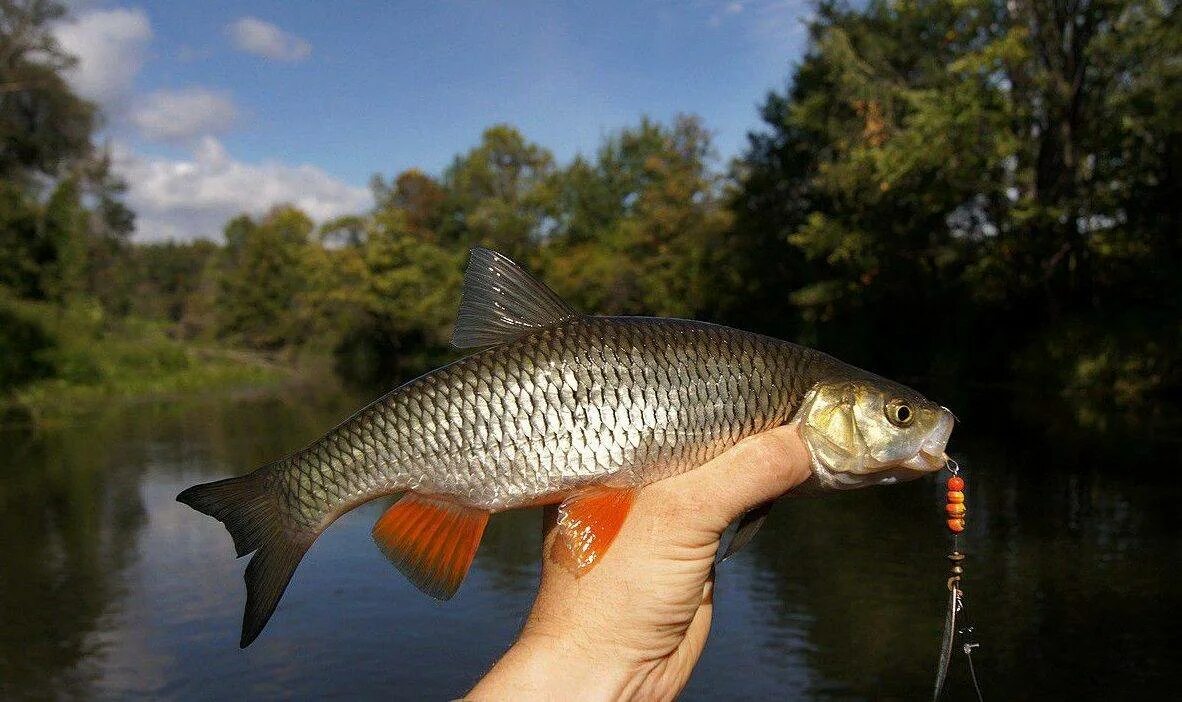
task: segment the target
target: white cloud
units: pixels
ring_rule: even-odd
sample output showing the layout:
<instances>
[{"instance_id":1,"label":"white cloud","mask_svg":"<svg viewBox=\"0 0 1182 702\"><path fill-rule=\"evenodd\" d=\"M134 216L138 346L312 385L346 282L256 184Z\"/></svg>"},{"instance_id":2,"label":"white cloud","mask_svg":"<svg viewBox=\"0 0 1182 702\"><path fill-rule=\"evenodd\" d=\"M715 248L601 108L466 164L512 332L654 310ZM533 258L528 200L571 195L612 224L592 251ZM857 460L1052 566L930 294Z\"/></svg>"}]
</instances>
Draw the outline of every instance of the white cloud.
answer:
<instances>
[{"instance_id":1,"label":"white cloud","mask_svg":"<svg viewBox=\"0 0 1182 702\"><path fill-rule=\"evenodd\" d=\"M288 61L296 61L309 57L312 48L310 43L304 39L283 30L275 25L254 17L243 17L230 24L227 29L236 47L242 51L277 60Z\"/></svg>"},{"instance_id":2,"label":"white cloud","mask_svg":"<svg viewBox=\"0 0 1182 702\"><path fill-rule=\"evenodd\" d=\"M79 94L109 108L117 106L130 95L134 79L142 67L146 47L153 35L147 14L139 9L95 10L81 13L73 20L59 25L54 32L64 50L80 59L78 63L67 75L69 82Z\"/></svg>"},{"instance_id":3,"label":"white cloud","mask_svg":"<svg viewBox=\"0 0 1182 702\"><path fill-rule=\"evenodd\" d=\"M226 221L244 212L259 216L277 204L290 203L304 210L317 222L371 208L373 199L367 188L350 185L309 164L293 165L276 162L249 163L234 159L214 135L224 132L237 121L240 113L229 93L201 87L159 90L146 95L135 95L134 83L144 63L153 32L146 12L138 9L116 8L81 11L74 19L59 24L54 32L64 49L80 59L67 77L77 93L98 103L115 124L134 126L144 140L185 144L193 149L188 157L174 158L147 155L123 142L113 144L114 169L128 182L127 203L137 213L137 238L144 240L218 238ZM245 16L227 28L238 49L276 60L295 61L311 55L310 43L259 19ZM181 48L181 59L193 58Z\"/></svg>"},{"instance_id":4,"label":"white cloud","mask_svg":"<svg viewBox=\"0 0 1182 702\"><path fill-rule=\"evenodd\" d=\"M220 133L228 129L238 117L238 111L228 94L198 87L175 90L162 90L150 94L138 102L131 111L130 119L145 139L170 142L186 141L199 136Z\"/></svg>"},{"instance_id":5,"label":"white cloud","mask_svg":"<svg viewBox=\"0 0 1182 702\"><path fill-rule=\"evenodd\" d=\"M365 188L349 185L310 165L294 166L271 162L252 164L234 160L217 139L208 136L200 140L190 158L177 160L139 155L124 147L114 149L115 168L129 183L127 202L137 214L137 238L144 240L218 238L226 221L243 212L260 215L276 204L290 203L302 209L318 222L347 214L360 213L372 205L371 193Z\"/></svg>"}]
</instances>

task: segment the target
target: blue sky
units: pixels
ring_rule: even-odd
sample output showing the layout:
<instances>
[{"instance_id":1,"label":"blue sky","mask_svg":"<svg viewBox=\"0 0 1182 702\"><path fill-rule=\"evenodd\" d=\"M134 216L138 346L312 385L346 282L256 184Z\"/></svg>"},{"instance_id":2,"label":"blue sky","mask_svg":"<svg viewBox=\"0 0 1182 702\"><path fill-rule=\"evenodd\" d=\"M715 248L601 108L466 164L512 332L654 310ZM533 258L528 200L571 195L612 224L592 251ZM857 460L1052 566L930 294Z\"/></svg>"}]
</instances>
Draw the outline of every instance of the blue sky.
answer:
<instances>
[{"instance_id":1,"label":"blue sky","mask_svg":"<svg viewBox=\"0 0 1182 702\"><path fill-rule=\"evenodd\" d=\"M79 91L101 104L108 116L106 131L119 168L131 185L130 202L140 214L140 238L215 236L224 220L239 211L261 212L277 201L295 201L320 219L363 209L369 202L365 186L372 173L393 174L412 166L438 174L455 154L473 146L485 126L506 121L565 161L578 152L592 153L604 135L649 116L665 121L679 112L697 113L714 132L719 153L726 159L742 150L746 132L758 125L757 106L768 89L781 88L806 41L803 20L810 10L806 0L574 3L441 1L416 3L185 0L132 5L98 2L74 3L74 20L58 29L60 41L82 59L72 79Z\"/></svg>"}]
</instances>

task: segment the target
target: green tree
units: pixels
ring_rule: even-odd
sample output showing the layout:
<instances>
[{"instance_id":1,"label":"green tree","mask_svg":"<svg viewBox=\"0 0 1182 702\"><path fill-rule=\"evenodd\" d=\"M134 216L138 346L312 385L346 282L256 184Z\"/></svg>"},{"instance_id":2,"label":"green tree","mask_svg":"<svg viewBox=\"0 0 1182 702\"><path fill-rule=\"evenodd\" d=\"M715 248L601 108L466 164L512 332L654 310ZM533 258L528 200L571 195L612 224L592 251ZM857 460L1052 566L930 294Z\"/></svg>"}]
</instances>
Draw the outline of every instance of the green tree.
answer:
<instances>
[{"instance_id":1,"label":"green tree","mask_svg":"<svg viewBox=\"0 0 1182 702\"><path fill-rule=\"evenodd\" d=\"M439 365L454 354L447 346L459 293L461 249L441 247L438 229L448 194L438 182L418 170L401 173L389 187L379 178L374 178L375 209L361 219L355 245L318 252L325 280L322 314L336 320L336 367L347 380L394 382Z\"/></svg>"},{"instance_id":2,"label":"green tree","mask_svg":"<svg viewBox=\"0 0 1182 702\"><path fill-rule=\"evenodd\" d=\"M541 239L545 205L538 201L539 187L555 170L554 160L549 151L528 141L515 129L507 125L498 125L485 130L478 146L456 158L444 174L442 185L448 196L442 206L444 215L437 230L440 243L448 246L465 248L478 244L486 245L518 258L526 258ZM416 216L412 214L408 219L409 226L415 226Z\"/></svg>"},{"instance_id":3,"label":"green tree","mask_svg":"<svg viewBox=\"0 0 1182 702\"><path fill-rule=\"evenodd\" d=\"M140 318L163 321L172 324L180 324L190 315L195 296L199 296L206 270L218 256L220 248L211 241L200 240L193 242L175 242L143 243L130 248L121 267L129 288L129 313ZM189 330L186 335L192 334L195 330Z\"/></svg>"},{"instance_id":4,"label":"green tree","mask_svg":"<svg viewBox=\"0 0 1182 702\"><path fill-rule=\"evenodd\" d=\"M316 292L309 289L308 257L314 224L306 214L291 206L278 206L258 222L244 215L234 219L225 227L226 249L218 299L219 329L221 336L261 349L275 349L302 342L306 337L310 298Z\"/></svg>"},{"instance_id":5,"label":"green tree","mask_svg":"<svg viewBox=\"0 0 1182 702\"><path fill-rule=\"evenodd\" d=\"M366 222L364 217L359 215L345 215L325 222L319 229L318 236L321 243L326 246L333 247L360 247L364 242Z\"/></svg>"},{"instance_id":6,"label":"green tree","mask_svg":"<svg viewBox=\"0 0 1182 702\"><path fill-rule=\"evenodd\" d=\"M47 254L39 240L40 224L39 209L36 203L30 200L19 186L11 182L0 180L0 289L6 288L18 297L27 298L42 297L40 268Z\"/></svg>"},{"instance_id":7,"label":"green tree","mask_svg":"<svg viewBox=\"0 0 1182 702\"><path fill-rule=\"evenodd\" d=\"M736 173L739 186L732 200L742 240L764 243L770 266L800 274L786 288L805 321L804 336L854 358L874 357L879 365L916 372L931 370L914 359L937 357L966 373L1001 375L1016 370L1000 359L1047 355L1046 339L1074 337L1075 350L1055 360L1068 370L1081 367L1080 334L1126 339L1141 358L1161 358L1162 346L1151 348L1124 331L1108 334L1103 319L1117 309L1166 320L1146 296L1179 289L1166 272L1177 269L1177 170L1179 125L1159 116L1178 113L1177 72L1179 13L1177 3L1152 0L1094 0L1065 4L980 0L911 2L878 0L856 9L830 2L819 6L809 51L794 75L790 91L769 96L762 113L768 128L755 136ZM905 319L940 325L940 339L923 339L941 351L914 355L915 330ZM1006 335L980 335L980 328L1006 328Z\"/></svg>"},{"instance_id":8,"label":"green tree","mask_svg":"<svg viewBox=\"0 0 1182 702\"><path fill-rule=\"evenodd\" d=\"M64 52L52 33L51 24L65 15L63 4L49 0L0 0L0 179L29 186L35 174L57 176L65 166L89 153L96 115L94 106L74 94L62 77L62 71L74 65L75 59Z\"/></svg>"},{"instance_id":9,"label":"green tree","mask_svg":"<svg viewBox=\"0 0 1182 702\"><path fill-rule=\"evenodd\" d=\"M8 224L0 232L0 282L23 298L48 299L61 303L74 295L106 293L117 287L110 277L135 220L120 199L125 185L111 173L109 155L94 148L91 138L97 122L95 106L75 95L61 75L75 63L74 58L66 54L53 36L52 24L65 16L63 5L47 0L4 0L0 2L0 189L0 220Z\"/></svg>"},{"instance_id":10,"label":"green tree","mask_svg":"<svg viewBox=\"0 0 1182 702\"><path fill-rule=\"evenodd\" d=\"M721 249L731 215L721 206L721 180L711 168L713 154L709 134L696 117L681 116L669 127L644 118L637 127L625 129L607 139L593 164L579 158L552 179L540 200L549 203L548 228L544 253L545 268L558 289L586 308L605 313L650 313L688 317L712 313L718 304L715 294L725 274L727 252Z\"/></svg>"},{"instance_id":11,"label":"green tree","mask_svg":"<svg viewBox=\"0 0 1182 702\"><path fill-rule=\"evenodd\" d=\"M50 301L64 303L81 293L82 277L85 269L87 212L81 207L80 186L76 178L68 178L59 182L51 194L43 209L39 237L48 251L52 252L40 266L41 283L39 287Z\"/></svg>"},{"instance_id":12,"label":"green tree","mask_svg":"<svg viewBox=\"0 0 1182 702\"><path fill-rule=\"evenodd\" d=\"M407 230L423 241L438 241L440 229L446 216L445 208L448 198L448 192L438 180L417 169L410 169L399 174L392 184L387 184L376 175L372 183L376 205L375 211L400 211ZM470 159L483 160L485 151L481 156L468 155ZM465 163L464 170L471 170L471 164ZM487 169L487 163L483 163L482 169Z\"/></svg>"}]
</instances>

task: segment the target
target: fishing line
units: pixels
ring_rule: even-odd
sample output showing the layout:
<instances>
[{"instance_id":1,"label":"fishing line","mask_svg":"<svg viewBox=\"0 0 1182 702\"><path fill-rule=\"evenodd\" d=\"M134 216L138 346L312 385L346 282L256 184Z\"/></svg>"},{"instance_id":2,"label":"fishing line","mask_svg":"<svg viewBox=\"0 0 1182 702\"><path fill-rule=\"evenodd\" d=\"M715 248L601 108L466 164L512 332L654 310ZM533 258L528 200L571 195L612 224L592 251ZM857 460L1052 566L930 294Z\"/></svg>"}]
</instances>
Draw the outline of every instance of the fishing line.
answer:
<instances>
[{"instance_id":1,"label":"fishing line","mask_svg":"<svg viewBox=\"0 0 1182 702\"><path fill-rule=\"evenodd\" d=\"M958 638L962 641L961 649L965 655L978 701L983 702L983 697L972 658L972 651L980 646L972 637L973 631L972 625L957 629L957 620L964 608L964 593L960 586L964 570L963 564L966 557L959 549L959 536L965 528L965 517L967 513L964 494L965 482L960 475L960 467L954 459L948 457L946 467L951 475L947 481L946 524L952 535L952 550L946 557L952 564L949 577L946 584L949 596L933 695L933 702L937 702L941 695L951 661L953 645Z\"/></svg>"},{"instance_id":2,"label":"fishing line","mask_svg":"<svg viewBox=\"0 0 1182 702\"><path fill-rule=\"evenodd\" d=\"M979 702L983 702L983 697L979 683L976 675L974 666L971 655L971 648L976 648L979 644L974 643L970 644L965 643L964 648L969 667L972 682Z\"/></svg>"}]
</instances>

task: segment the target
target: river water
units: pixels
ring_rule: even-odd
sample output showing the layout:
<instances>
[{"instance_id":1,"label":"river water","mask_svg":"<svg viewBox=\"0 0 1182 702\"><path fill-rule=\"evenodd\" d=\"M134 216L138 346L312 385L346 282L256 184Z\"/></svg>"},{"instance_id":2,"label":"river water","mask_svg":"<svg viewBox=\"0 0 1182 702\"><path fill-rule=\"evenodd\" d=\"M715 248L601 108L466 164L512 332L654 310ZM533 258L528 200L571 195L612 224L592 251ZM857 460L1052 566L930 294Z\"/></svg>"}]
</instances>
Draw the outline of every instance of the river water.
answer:
<instances>
[{"instance_id":1,"label":"river water","mask_svg":"<svg viewBox=\"0 0 1182 702\"><path fill-rule=\"evenodd\" d=\"M336 522L311 549L264 635L245 652L236 647L243 601L242 569L222 526L173 500L188 485L237 474L301 446L347 415L363 398L324 390L277 397L242 396L112 407L63 426L0 429L0 699L451 699L462 694L510 643L529 606L537 579L539 543L537 510L494 516L467 582L452 601L440 604L417 592L373 548L368 531L385 504L366 505ZM1143 428L1140 439L1115 439L1108 432L1056 429L990 411L956 429L951 448L968 475L966 611L980 645L973 658L987 700L1174 697L1182 647L1176 618L1182 599L1176 578L1182 564L1177 432ZM928 479L905 485L780 504L751 546L719 569L714 630L684 699L929 699L945 602L948 540L942 525L942 487ZM949 681L947 700L973 698L964 657L957 655Z\"/></svg>"}]
</instances>

